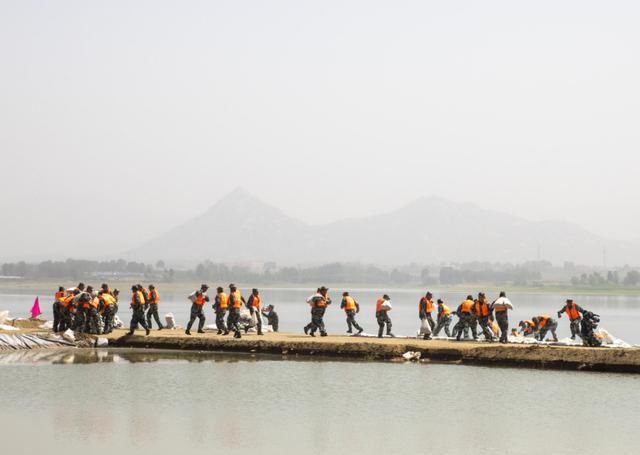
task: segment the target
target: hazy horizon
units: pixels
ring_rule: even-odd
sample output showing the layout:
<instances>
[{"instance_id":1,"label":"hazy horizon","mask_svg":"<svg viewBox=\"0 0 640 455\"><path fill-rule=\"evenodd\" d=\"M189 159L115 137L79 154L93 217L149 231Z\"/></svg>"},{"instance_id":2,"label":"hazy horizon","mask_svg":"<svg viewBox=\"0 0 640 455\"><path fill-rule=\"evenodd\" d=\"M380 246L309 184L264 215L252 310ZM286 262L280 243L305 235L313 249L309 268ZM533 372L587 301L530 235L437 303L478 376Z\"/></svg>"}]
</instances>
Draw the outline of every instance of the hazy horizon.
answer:
<instances>
[{"instance_id":1,"label":"hazy horizon","mask_svg":"<svg viewBox=\"0 0 640 455\"><path fill-rule=\"evenodd\" d=\"M575 224L600 236L640 243L640 181L636 175L640 157L640 61L640 5L630 1L611 2L545 1L527 5L504 1L442 3L357 1L310 4L291 1L259 2L61 2L9 1L0 3L0 99L0 147L6 171L0 182L0 210L5 214L0 229L0 260L116 256L200 214L238 186L296 219L313 225L392 211L420 197L434 196L536 221L557 220Z\"/></svg>"}]
</instances>

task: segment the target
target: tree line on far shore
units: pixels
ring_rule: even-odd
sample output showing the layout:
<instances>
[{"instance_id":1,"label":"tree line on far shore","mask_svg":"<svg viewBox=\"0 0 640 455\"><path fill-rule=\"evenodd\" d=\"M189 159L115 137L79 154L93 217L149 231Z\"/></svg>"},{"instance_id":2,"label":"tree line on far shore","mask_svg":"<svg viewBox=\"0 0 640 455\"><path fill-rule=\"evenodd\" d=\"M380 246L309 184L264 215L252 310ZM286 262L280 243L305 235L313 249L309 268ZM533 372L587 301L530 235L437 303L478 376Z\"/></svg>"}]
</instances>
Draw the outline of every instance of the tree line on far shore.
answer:
<instances>
[{"instance_id":1,"label":"tree line on far shore","mask_svg":"<svg viewBox=\"0 0 640 455\"><path fill-rule=\"evenodd\" d=\"M427 267L414 264L391 268L355 263L332 263L314 266L289 266L277 267L275 263L265 263L249 265L233 265L204 261L191 268L169 268L164 261L149 264L121 259L105 261L68 259L64 261L45 261L38 263L17 262L1 264L0 273L3 277L39 280L51 279L70 280L111 279L128 278L161 282L197 281L228 282L234 281L269 284L324 283L357 283L383 285L452 285L472 283L490 283L519 286L542 286L546 283L569 284L575 287L636 287L640 285L640 271L627 267L605 272L594 271L575 274L577 267L569 262L561 268L554 267L547 261L531 261L520 264L477 262L460 264L431 266Z\"/></svg>"}]
</instances>

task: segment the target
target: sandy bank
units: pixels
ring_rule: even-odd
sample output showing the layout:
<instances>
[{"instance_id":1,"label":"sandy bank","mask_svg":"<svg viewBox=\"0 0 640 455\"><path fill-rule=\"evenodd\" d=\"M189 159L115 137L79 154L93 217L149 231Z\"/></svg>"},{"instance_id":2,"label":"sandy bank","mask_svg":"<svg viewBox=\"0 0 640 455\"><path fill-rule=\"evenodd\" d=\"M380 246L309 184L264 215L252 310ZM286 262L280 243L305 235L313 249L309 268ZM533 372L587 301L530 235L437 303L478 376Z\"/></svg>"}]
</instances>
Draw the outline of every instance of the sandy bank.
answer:
<instances>
[{"instance_id":1,"label":"sandy bank","mask_svg":"<svg viewBox=\"0 0 640 455\"><path fill-rule=\"evenodd\" d=\"M460 342L444 340L427 341L411 339L387 338L383 339L345 336L311 337L300 334L282 333L269 333L260 337L254 334L243 335L242 339L235 339L230 336L223 337L211 332L186 336L183 331L153 331L149 337L144 336L143 330L132 336L125 336L126 330L117 330L109 336L110 346L161 349L173 349L207 351L265 353L293 356L309 356L374 360L398 359L406 351L416 351L421 353L422 361L452 362L467 364L593 371L640 373L640 348L595 348L488 343Z\"/></svg>"}]
</instances>

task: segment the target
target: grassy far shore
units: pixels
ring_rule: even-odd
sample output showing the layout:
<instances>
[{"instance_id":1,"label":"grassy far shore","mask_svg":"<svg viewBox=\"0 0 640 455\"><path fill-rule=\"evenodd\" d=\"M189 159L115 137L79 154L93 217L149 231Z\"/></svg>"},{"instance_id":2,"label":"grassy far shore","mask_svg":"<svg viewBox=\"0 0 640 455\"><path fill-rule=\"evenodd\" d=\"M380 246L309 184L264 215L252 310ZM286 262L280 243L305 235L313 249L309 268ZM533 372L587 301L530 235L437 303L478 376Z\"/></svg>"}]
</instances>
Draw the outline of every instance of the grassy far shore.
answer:
<instances>
[{"instance_id":1,"label":"grassy far shore","mask_svg":"<svg viewBox=\"0 0 640 455\"><path fill-rule=\"evenodd\" d=\"M640 296L640 288L629 288L617 286L601 287L573 286L567 283L552 283L541 286L527 286L508 284L484 283L473 283L450 285L433 284L429 285L422 285L415 283L402 284L396 283L385 286L374 283L268 283L254 282L250 283L236 282L240 288L249 288L256 287L266 289L314 289L320 285L325 285L332 289L341 290L346 289L415 290L420 293L429 290L436 292L473 293L480 291L497 293L502 290L515 293L538 294L558 294L570 296L582 295L605 296ZM200 285L201 281L182 281L166 282L136 278L112 280L98 279L84 279L85 283L98 287L104 280L113 288L118 288L127 293L133 283L140 283L146 285L152 282L160 288L168 291L190 289L197 289ZM0 284L0 292L23 292L29 290L51 290L52 295L60 285L67 287L75 285L77 280L39 280L1 279ZM226 287L229 283L218 283L212 281L208 283L211 287L222 286Z\"/></svg>"}]
</instances>

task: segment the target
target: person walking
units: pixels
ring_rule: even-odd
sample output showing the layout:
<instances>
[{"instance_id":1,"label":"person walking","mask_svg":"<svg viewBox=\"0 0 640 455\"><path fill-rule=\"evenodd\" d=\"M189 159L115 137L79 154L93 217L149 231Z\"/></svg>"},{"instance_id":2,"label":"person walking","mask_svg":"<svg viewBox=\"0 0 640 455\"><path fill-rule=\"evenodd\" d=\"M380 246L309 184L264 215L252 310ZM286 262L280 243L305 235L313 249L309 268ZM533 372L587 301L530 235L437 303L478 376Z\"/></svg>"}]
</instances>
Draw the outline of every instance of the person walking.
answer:
<instances>
[{"instance_id":1,"label":"person walking","mask_svg":"<svg viewBox=\"0 0 640 455\"><path fill-rule=\"evenodd\" d=\"M224 318L227 312L229 304L229 297L224 291L223 287L218 287L216 296L212 307L214 310L216 318L217 335L228 335L229 331L225 323Z\"/></svg>"},{"instance_id":2,"label":"person walking","mask_svg":"<svg viewBox=\"0 0 640 455\"><path fill-rule=\"evenodd\" d=\"M190 319L187 325L185 332L186 335L191 335L190 330L197 317L199 320L197 333L204 333L204 326L206 318L203 310L205 302L210 301L207 292L209 287L205 284L202 284L200 289L195 291L188 297L192 304L190 314Z\"/></svg>"},{"instance_id":3,"label":"person walking","mask_svg":"<svg viewBox=\"0 0 640 455\"><path fill-rule=\"evenodd\" d=\"M304 327L305 334L308 334L313 337L315 336L315 332L319 330L321 336L327 336L327 334L323 318L327 307L332 303L330 298L327 295L329 289L324 286L317 289L317 293L307 299L307 303L311 306L311 322Z\"/></svg>"},{"instance_id":4,"label":"person walking","mask_svg":"<svg viewBox=\"0 0 640 455\"><path fill-rule=\"evenodd\" d=\"M239 324L240 316L240 312L242 305L246 303L240 292L234 284L230 284L229 289L230 289L229 308L229 315L227 320L227 324L228 330L234 330L234 338L241 338L240 326Z\"/></svg>"},{"instance_id":5,"label":"person walking","mask_svg":"<svg viewBox=\"0 0 640 455\"><path fill-rule=\"evenodd\" d=\"M130 329L127 335L133 335L136 329L139 323L146 331L146 335L150 335L150 331L146 323L144 311L145 301L142 291L135 284L131 289L132 293L130 306L133 312L130 324Z\"/></svg>"},{"instance_id":6,"label":"person walking","mask_svg":"<svg viewBox=\"0 0 640 455\"><path fill-rule=\"evenodd\" d=\"M246 303L252 317L256 317L257 331L257 335L263 335L262 328L261 302L261 300L258 289L254 288Z\"/></svg>"},{"instance_id":7,"label":"person walking","mask_svg":"<svg viewBox=\"0 0 640 455\"><path fill-rule=\"evenodd\" d=\"M146 316L147 320L147 324L150 330L152 327L152 316L155 321L158 327L158 331L163 329L159 316L158 311L158 306L160 299L159 293L153 284L150 284L148 288L149 303L148 310Z\"/></svg>"},{"instance_id":8,"label":"person walking","mask_svg":"<svg viewBox=\"0 0 640 455\"><path fill-rule=\"evenodd\" d=\"M361 334L363 331L362 327L356 322L355 316L360 310L360 306L358 302L345 291L341 302L340 308L344 310L345 312L348 330L346 332L350 334L353 333L353 328L357 329L357 335Z\"/></svg>"},{"instance_id":9,"label":"person walking","mask_svg":"<svg viewBox=\"0 0 640 455\"><path fill-rule=\"evenodd\" d=\"M438 311L437 314L437 324L432 336L437 336L443 328L447 337L451 337L450 326L452 319L451 315L451 311L447 305L445 305L442 299L438 299L437 304Z\"/></svg>"},{"instance_id":10,"label":"person walking","mask_svg":"<svg viewBox=\"0 0 640 455\"><path fill-rule=\"evenodd\" d=\"M392 310L392 306L390 301L390 297L385 293L381 298L377 300L376 304L375 313L377 322L379 327L378 332L378 338L382 338L385 326L386 324L386 334L391 337L395 337L391 330L392 328L392 322L388 314Z\"/></svg>"},{"instance_id":11,"label":"person walking","mask_svg":"<svg viewBox=\"0 0 640 455\"><path fill-rule=\"evenodd\" d=\"M479 325L486 340L492 342L494 341L493 335L489 327L489 325L491 314L490 308L486 298L485 294L481 292L478 295L478 299L474 302L473 309L473 314L478 324Z\"/></svg>"}]
</instances>

